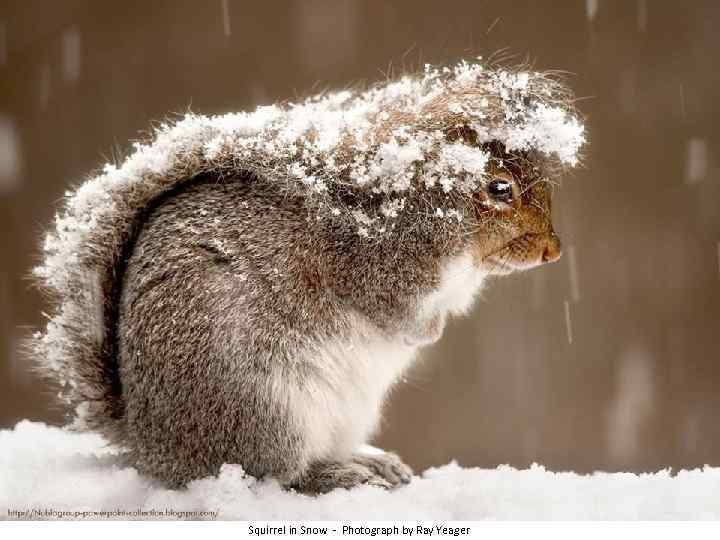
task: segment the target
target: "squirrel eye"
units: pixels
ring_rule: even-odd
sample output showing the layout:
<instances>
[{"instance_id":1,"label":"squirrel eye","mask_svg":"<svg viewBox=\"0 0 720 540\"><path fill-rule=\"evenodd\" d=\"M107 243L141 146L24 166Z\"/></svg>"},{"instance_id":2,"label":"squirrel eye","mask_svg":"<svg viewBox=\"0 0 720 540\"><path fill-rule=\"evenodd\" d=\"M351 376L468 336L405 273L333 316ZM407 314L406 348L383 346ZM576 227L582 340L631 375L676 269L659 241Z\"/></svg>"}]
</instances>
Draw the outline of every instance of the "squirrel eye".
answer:
<instances>
[{"instance_id":1,"label":"squirrel eye","mask_svg":"<svg viewBox=\"0 0 720 540\"><path fill-rule=\"evenodd\" d=\"M513 197L512 185L510 181L500 178L496 178L489 183L487 189L488 194L496 201L505 202L511 202Z\"/></svg>"}]
</instances>

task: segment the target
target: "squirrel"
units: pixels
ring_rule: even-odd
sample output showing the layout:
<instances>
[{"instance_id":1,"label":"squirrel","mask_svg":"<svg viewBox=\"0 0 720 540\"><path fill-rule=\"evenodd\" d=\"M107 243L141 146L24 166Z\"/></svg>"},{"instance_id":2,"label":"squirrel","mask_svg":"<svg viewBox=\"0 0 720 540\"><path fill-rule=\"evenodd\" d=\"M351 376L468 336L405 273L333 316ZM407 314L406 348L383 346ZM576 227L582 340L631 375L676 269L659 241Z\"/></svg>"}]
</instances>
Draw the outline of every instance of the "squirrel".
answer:
<instances>
[{"instance_id":1,"label":"squirrel","mask_svg":"<svg viewBox=\"0 0 720 540\"><path fill-rule=\"evenodd\" d=\"M391 452L367 454L357 450L372 437L390 388L399 381L420 348L439 340L449 316L468 312L486 277L526 269L559 259L561 248L551 222L552 182L577 163L586 136L570 90L552 74L464 61L383 82L367 89L327 93L299 102L260 107L253 112L208 117L191 113L174 123L163 123L120 164L112 164L66 195L65 205L45 238L43 263L33 272L54 306L45 329L32 335L29 346L40 371L58 383L60 397L74 418L72 428L100 431L139 471L173 488L218 472L224 463L240 464L249 476L275 478L285 487L312 494L365 484L391 488L411 481L413 471Z\"/></svg>"}]
</instances>

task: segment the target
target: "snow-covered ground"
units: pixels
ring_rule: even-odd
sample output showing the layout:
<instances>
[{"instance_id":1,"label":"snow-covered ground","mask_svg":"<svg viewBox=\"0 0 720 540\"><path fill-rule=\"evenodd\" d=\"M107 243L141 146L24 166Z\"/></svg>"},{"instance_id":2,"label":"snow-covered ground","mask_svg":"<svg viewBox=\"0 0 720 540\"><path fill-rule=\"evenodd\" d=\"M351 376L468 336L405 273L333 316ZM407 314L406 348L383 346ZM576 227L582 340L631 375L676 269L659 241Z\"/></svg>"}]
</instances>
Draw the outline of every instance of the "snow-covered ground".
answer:
<instances>
[{"instance_id":1,"label":"snow-covered ground","mask_svg":"<svg viewBox=\"0 0 720 540\"><path fill-rule=\"evenodd\" d=\"M284 491L273 481L260 482L245 476L239 466L225 466L218 477L193 482L186 490L172 491L158 487L132 469L112 465L112 453L97 435L72 433L24 420L12 430L0 431L0 520L8 518L10 510L51 509L58 511L109 510L133 510L218 511L218 519L269 520L401 520L558 519L720 519L720 468L678 472L674 477L667 471L643 475L597 473L588 477L570 473L552 473L537 465L525 471L503 466L493 470L462 468L454 464L427 470L409 485L393 492L366 486L352 491L340 490L315 498Z\"/></svg>"}]
</instances>

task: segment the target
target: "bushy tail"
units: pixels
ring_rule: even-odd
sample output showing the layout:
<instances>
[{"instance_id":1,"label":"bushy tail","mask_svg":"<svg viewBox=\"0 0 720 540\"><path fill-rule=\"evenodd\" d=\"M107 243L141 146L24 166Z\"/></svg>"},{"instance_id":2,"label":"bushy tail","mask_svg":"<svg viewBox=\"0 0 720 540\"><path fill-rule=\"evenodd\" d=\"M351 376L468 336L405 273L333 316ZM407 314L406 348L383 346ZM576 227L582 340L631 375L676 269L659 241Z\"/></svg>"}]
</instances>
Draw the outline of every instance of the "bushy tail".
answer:
<instances>
[{"instance_id":1,"label":"bushy tail","mask_svg":"<svg viewBox=\"0 0 720 540\"><path fill-rule=\"evenodd\" d=\"M147 213L155 201L202 174L211 172L222 175L239 168L234 157L219 150L219 138L228 135L227 117L211 118L190 114L174 125L164 124L156 131L154 140L146 144L135 143L134 152L121 166L106 165L102 173L88 180L73 192L67 192L64 208L56 217L54 228L45 235L43 264L33 270L39 286L49 297L52 307L46 328L32 336L28 347L42 373L58 384L60 399L76 413L75 427L101 431L112 440L122 428L123 407L117 358L116 334L120 287L126 260Z\"/></svg>"}]
</instances>

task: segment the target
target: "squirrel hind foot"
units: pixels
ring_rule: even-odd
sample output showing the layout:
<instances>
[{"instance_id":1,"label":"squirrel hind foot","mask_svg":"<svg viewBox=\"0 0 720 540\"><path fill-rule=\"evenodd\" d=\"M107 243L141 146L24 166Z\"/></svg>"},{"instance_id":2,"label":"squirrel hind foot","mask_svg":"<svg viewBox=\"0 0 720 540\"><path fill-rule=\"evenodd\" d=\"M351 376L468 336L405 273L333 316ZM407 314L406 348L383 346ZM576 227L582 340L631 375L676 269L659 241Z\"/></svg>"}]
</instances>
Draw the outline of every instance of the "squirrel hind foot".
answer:
<instances>
[{"instance_id":1,"label":"squirrel hind foot","mask_svg":"<svg viewBox=\"0 0 720 540\"><path fill-rule=\"evenodd\" d=\"M390 452L383 452L379 454L357 454L353 456L352 461L365 466L384 479L394 487L410 483L413 476L413 470L406 464L402 460L397 454Z\"/></svg>"},{"instance_id":2,"label":"squirrel hind foot","mask_svg":"<svg viewBox=\"0 0 720 540\"><path fill-rule=\"evenodd\" d=\"M412 478L412 471L396 454L388 453L377 455L369 455L355 454L348 462L319 461L310 465L300 478L286 486L306 494L324 494L338 488L350 489L363 485L368 485L388 489L392 489L408 483Z\"/></svg>"}]
</instances>

